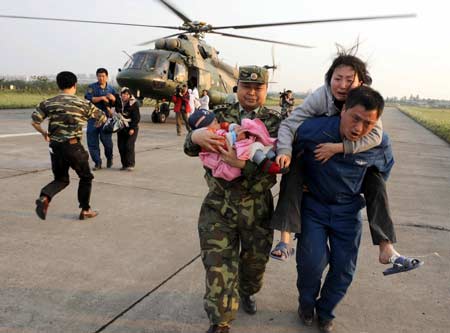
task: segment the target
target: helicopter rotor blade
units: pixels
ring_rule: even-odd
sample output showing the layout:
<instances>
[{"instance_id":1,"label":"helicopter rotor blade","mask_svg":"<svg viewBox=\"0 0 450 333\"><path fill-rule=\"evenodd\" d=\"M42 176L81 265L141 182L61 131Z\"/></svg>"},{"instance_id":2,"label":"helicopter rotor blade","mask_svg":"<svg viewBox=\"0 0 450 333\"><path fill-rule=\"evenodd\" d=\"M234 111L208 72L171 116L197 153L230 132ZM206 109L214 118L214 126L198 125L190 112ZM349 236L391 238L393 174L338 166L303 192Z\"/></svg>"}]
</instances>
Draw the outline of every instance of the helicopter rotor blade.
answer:
<instances>
[{"instance_id":1,"label":"helicopter rotor blade","mask_svg":"<svg viewBox=\"0 0 450 333\"><path fill-rule=\"evenodd\" d=\"M179 33L177 33L166 36L158 38L152 40L137 44L137 46L144 46L152 43L160 39L162 39L176 36L180 35L180 31Z\"/></svg>"},{"instance_id":2,"label":"helicopter rotor blade","mask_svg":"<svg viewBox=\"0 0 450 333\"><path fill-rule=\"evenodd\" d=\"M159 2L163 4L165 6L182 20L183 20L183 22L189 25L191 25L192 20L190 19L183 13L167 0L159 0Z\"/></svg>"},{"instance_id":3,"label":"helicopter rotor blade","mask_svg":"<svg viewBox=\"0 0 450 333\"><path fill-rule=\"evenodd\" d=\"M406 18L413 18L417 16L416 14L399 14L397 15L371 16L362 17L344 18L318 20L297 21L289 22L268 23L260 24L241 25L227 26L211 27L216 30L222 29L242 29L255 28L275 26L295 25L310 24L322 23L339 22L354 21L377 20L387 19Z\"/></svg>"},{"instance_id":4,"label":"helicopter rotor blade","mask_svg":"<svg viewBox=\"0 0 450 333\"><path fill-rule=\"evenodd\" d=\"M59 18L37 17L26 16L6 15L0 15L0 18L19 19L37 20L44 21L54 21L67 22L86 23L97 24L116 25L123 26L144 27L163 28L170 29L183 30L187 30L186 28L182 27L169 26L153 25L137 24L117 22L101 21L85 20L71 19Z\"/></svg>"},{"instance_id":5,"label":"helicopter rotor blade","mask_svg":"<svg viewBox=\"0 0 450 333\"><path fill-rule=\"evenodd\" d=\"M219 34L220 35L228 37L244 39L257 41L266 42L284 45L297 47L306 48L313 48L315 47L311 46L299 44L284 42L277 41L266 39L245 36L232 34L214 31L210 30L209 33Z\"/></svg>"}]
</instances>

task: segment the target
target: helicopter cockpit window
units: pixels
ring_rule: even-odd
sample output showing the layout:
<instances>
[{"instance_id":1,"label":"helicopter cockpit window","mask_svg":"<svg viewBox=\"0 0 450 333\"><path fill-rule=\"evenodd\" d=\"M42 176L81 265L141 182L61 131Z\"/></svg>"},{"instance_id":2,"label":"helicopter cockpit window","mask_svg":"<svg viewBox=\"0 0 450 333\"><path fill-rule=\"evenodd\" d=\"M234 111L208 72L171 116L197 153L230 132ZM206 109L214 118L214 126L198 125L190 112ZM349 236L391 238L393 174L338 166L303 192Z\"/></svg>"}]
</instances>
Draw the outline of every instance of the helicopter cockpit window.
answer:
<instances>
[{"instance_id":1,"label":"helicopter cockpit window","mask_svg":"<svg viewBox=\"0 0 450 333\"><path fill-rule=\"evenodd\" d=\"M128 59L124 65L123 64L123 68L129 68L130 64L132 60L133 59Z\"/></svg>"},{"instance_id":2,"label":"helicopter cockpit window","mask_svg":"<svg viewBox=\"0 0 450 333\"><path fill-rule=\"evenodd\" d=\"M141 69L143 65L144 61L146 57L146 54L140 53L133 55L133 58L128 65L129 66L124 68L135 69Z\"/></svg>"},{"instance_id":3,"label":"helicopter cockpit window","mask_svg":"<svg viewBox=\"0 0 450 333\"><path fill-rule=\"evenodd\" d=\"M149 71L154 69L155 67L156 61L158 57L156 56L158 55L151 54L147 54L147 56L143 66L143 69Z\"/></svg>"}]
</instances>

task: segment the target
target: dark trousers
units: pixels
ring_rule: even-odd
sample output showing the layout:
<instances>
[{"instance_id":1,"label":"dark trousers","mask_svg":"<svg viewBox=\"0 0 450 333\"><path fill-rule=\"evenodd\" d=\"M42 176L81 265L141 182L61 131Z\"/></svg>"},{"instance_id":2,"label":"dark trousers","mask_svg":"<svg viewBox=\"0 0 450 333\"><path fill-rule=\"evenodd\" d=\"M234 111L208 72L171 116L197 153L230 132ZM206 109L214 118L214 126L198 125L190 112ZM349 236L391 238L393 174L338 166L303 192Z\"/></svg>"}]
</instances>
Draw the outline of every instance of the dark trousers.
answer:
<instances>
[{"instance_id":1,"label":"dark trousers","mask_svg":"<svg viewBox=\"0 0 450 333\"><path fill-rule=\"evenodd\" d=\"M71 168L76 172L79 177L78 195L79 207L86 211L91 207L89 206L92 184L92 179L94 178L90 170L89 163L89 156L80 142L74 144L66 143L51 142L50 145L51 151L50 155L51 157L52 169L54 176L54 180L41 189L41 196L45 195L49 198L49 202L59 192L69 185L70 181L69 172L69 168Z\"/></svg>"},{"instance_id":2,"label":"dark trousers","mask_svg":"<svg viewBox=\"0 0 450 333\"><path fill-rule=\"evenodd\" d=\"M105 133L102 127L95 127L95 119L90 119L88 122L86 135L89 152L90 156L96 165L102 164L102 160L101 158L99 140L103 143L105 156L108 160L112 160L113 156L113 152L112 133Z\"/></svg>"},{"instance_id":3,"label":"dark trousers","mask_svg":"<svg viewBox=\"0 0 450 333\"><path fill-rule=\"evenodd\" d=\"M299 304L304 313L311 313L315 310L320 320L330 320L334 318L333 310L345 295L352 281L355 270L362 229L361 216L360 210L363 205L362 200L348 205L326 205L321 203L309 194L304 194L302 206L302 230L297 245L297 268L298 274L297 285L299 293ZM329 264L329 269L323 284L321 283L323 271Z\"/></svg>"},{"instance_id":4,"label":"dark trousers","mask_svg":"<svg viewBox=\"0 0 450 333\"><path fill-rule=\"evenodd\" d=\"M134 134L129 136L129 128L125 128L117 132L118 147L120 155L121 161L123 167L135 167L135 143L137 138L138 132L138 128L134 129Z\"/></svg>"},{"instance_id":5,"label":"dark trousers","mask_svg":"<svg viewBox=\"0 0 450 333\"><path fill-rule=\"evenodd\" d=\"M368 221L370 228L372 240L374 245L379 245L380 241L387 240L393 243L397 242L389 205L385 182L379 171L374 166L368 169L363 182L363 193L366 201ZM289 173L283 175L280 185L279 199L272 219L271 226L277 230L295 232L300 232L300 225L302 194L303 181L304 173L302 172L301 157L292 159Z\"/></svg>"},{"instance_id":6,"label":"dark trousers","mask_svg":"<svg viewBox=\"0 0 450 333\"><path fill-rule=\"evenodd\" d=\"M175 113L176 115L176 126L177 134L181 134L182 131L183 121L188 132L192 130L191 129L189 125L187 114L184 110L182 110L180 111Z\"/></svg>"},{"instance_id":7,"label":"dark trousers","mask_svg":"<svg viewBox=\"0 0 450 333\"><path fill-rule=\"evenodd\" d=\"M300 233L301 229L301 206L303 190L304 174L301 162L300 153L297 157L292 159L289 172L283 175L281 181L278 202L271 221L271 228L282 231L287 231L293 233Z\"/></svg>"},{"instance_id":8,"label":"dark trousers","mask_svg":"<svg viewBox=\"0 0 450 333\"><path fill-rule=\"evenodd\" d=\"M372 240L374 245L379 245L381 241L389 240L390 242L395 243L396 241L396 236L390 210L387 194L385 181L378 170L374 166L368 169L363 182L363 192L366 202L366 208Z\"/></svg>"}]
</instances>

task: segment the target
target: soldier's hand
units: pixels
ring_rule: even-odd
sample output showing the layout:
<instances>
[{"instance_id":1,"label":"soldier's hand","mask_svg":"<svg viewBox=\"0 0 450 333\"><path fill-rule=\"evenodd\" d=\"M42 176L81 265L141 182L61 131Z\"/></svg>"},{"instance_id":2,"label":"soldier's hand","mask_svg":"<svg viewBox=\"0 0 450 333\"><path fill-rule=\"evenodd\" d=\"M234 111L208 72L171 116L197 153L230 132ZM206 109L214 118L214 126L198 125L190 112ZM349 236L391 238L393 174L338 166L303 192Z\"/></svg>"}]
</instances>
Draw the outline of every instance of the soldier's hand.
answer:
<instances>
[{"instance_id":1,"label":"soldier's hand","mask_svg":"<svg viewBox=\"0 0 450 333\"><path fill-rule=\"evenodd\" d=\"M281 154L276 156L275 162L279 164L281 168L285 168L289 167L289 166L291 162L291 156L289 155Z\"/></svg>"},{"instance_id":2,"label":"soldier's hand","mask_svg":"<svg viewBox=\"0 0 450 333\"><path fill-rule=\"evenodd\" d=\"M223 137L204 129L199 129L201 130L195 130L192 134L191 139L193 143L199 145L207 151L219 153L217 149L217 147L223 144Z\"/></svg>"},{"instance_id":3,"label":"soldier's hand","mask_svg":"<svg viewBox=\"0 0 450 333\"><path fill-rule=\"evenodd\" d=\"M241 169L245 167L246 162L237 158L236 151L232 146L227 145L224 149L222 146L217 147L221 155L222 160L226 163L233 167L239 168Z\"/></svg>"}]
</instances>

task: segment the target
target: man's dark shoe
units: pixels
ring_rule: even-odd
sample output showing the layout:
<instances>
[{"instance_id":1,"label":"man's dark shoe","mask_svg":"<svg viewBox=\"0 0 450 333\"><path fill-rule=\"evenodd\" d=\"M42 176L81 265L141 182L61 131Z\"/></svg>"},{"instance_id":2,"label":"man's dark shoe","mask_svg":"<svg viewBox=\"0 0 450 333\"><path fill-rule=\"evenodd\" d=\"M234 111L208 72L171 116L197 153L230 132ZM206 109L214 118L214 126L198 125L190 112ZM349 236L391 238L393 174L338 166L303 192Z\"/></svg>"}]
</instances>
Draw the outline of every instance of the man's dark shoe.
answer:
<instances>
[{"instance_id":1,"label":"man's dark shoe","mask_svg":"<svg viewBox=\"0 0 450 333\"><path fill-rule=\"evenodd\" d=\"M298 308L298 314L300 318L305 326L312 326L314 317L314 312L304 311L302 310L300 306Z\"/></svg>"},{"instance_id":2,"label":"man's dark shoe","mask_svg":"<svg viewBox=\"0 0 450 333\"><path fill-rule=\"evenodd\" d=\"M79 217L80 220L83 220L96 217L98 214L98 212L91 209L87 210L81 210Z\"/></svg>"},{"instance_id":3,"label":"man's dark shoe","mask_svg":"<svg viewBox=\"0 0 450 333\"><path fill-rule=\"evenodd\" d=\"M99 164L95 164L94 168L93 166L93 171L99 170L103 168L102 167L101 163L97 163Z\"/></svg>"},{"instance_id":4,"label":"man's dark shoe","mask_svg":"<svg viewBox=\"0 0 450 333\"><path fill-rule=\"evenodd\" d=\"M107 162L107 168L111 168L113 165L113 159L108 159Z\"/></svg>"},{"instance_id":5,"label":"man's dark shoe","mask_svg":"<svg viewBox=\"0 0 450 333\"><path fill-rule=\"evenodd\" d=\"M206 333L226 333L230 332L230 328L231 327L227 326L211 325Z\"/></svg>"},{"instance_id":6,"label":"man's dark shoe","mask_svg":"<svg viewBox=\"0 0 450 333\"><path fill-rule=\"evenodd\" d=\"M257 311L256 301L254 296L252 295L244 295L246 296L241 296L241 301L243 309L246 313L251 314L255 314Z\"/></svg>"},{"instance_id":7,"label":"man's dark shoe","mask_svg":"<svg viewBox=\"0 0 450 333\"><path fill-rule=\"evenodd\" d=\"M36 200L36 210L35 208L36 213L40 219L45 220L49 204L49 200L48 197L44 196L42 196Z\"/></svg>"},{"instance_id":8,"label":"man's dark shoe","mask_svg":"<svg viewBox=\"0 0 450 333\"><path fill-rule=\"evenodd\" d=\"M329 333L333 331L334 327L333 320L320 320L319 318L319 330L324 333Z\"/></svg>"}]
</instances>

